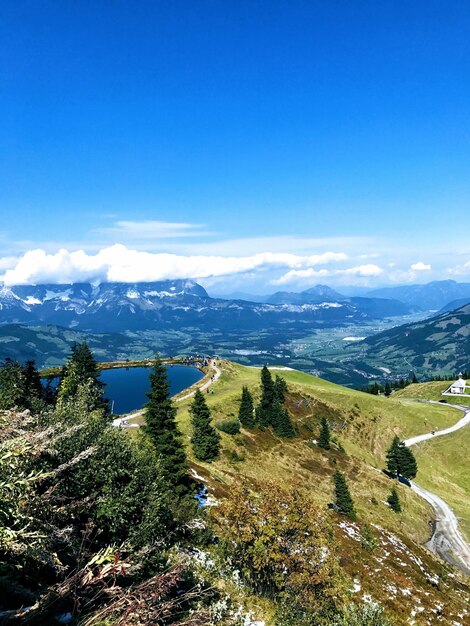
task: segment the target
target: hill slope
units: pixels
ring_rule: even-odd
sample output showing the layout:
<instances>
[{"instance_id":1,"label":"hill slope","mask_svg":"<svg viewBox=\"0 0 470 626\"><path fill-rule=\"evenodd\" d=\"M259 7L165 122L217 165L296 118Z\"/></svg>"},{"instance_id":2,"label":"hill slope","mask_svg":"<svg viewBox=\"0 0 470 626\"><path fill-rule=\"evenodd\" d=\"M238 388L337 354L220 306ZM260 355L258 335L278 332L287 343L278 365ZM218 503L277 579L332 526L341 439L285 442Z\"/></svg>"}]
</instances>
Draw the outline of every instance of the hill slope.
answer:
<instances>
[{"instance_id":1,"label":"hill slope","mask_svg":"<svg viewBox=\"0 0 470 626\"><path fill-rule=\"evenodd\" d=\"M420 404L406 399L379 398L338 386L297 371L271 371L283 376L288 384L288 406L298 428L298 436L292 440L276 437L268 430L243 430L237 435L222 434L222 454L220 459L208 464L191 460L193 470L208 486L211 497L217 500L230 494L230 486L234 481L247 480L255 492L261 491L268 480L283 487L298 485L324 509L332 497L332 473L338 468L347 475L360 520L355 524L334 516L337 522L335 536L344 569L356 580L361 592L381 602L397 619L398 624L407 623L418 605L428 612L435 611L438 604L442 605L442 619L439 623L451 624L464 609L461 599L466 593L453 578L448 585L438 577L443 570L439 561L420 546L429 539L431 513L426 504L404 485L397 485L404 512L398 516L384 503L393 483L380 471L384 464L385 452L394 434L405 437L425 431L430 427L441 428L456 422L456 411L444 406ZM242 386L247 384L255 399L259 398L259 370L222 361L222 375L214 386L214 394L205 395L215 421L237 415ZM335 441L331 451L322 450L315 444L322 415L328 418ZM371 553L361 547L360 532L366 522L371 524L381 547ZM188 411L191 399L178 403L178 421L189 447L190 428ZM409 598L400 591L409 588ZM417 619L416 624L433 624Z\"/></svg>"},{"instance_id":2,"label":"hill slope","mask_svg":"<svg viewBox=\"0 0 470 626\"><path fill-rule=\"evenodd\" d=\"M410 378L413 372L421 379L427 380L440 375L453 376L470 368L470 305L466 305L458 309L418 321L415 320L377 332L373 332L364 338L360 337L350 337L351 341L335 341L333 337L327 337L322 346L306 340L293 342L300 345L302 356L312 364L308 369L328 379L360 387L364 386L373 381L397 380L401 378ZM296 367L303 366L302 360L296 359Z\"/></svg>"},{"instance_id":3,"label":"hill slope","mask_svg":"<svg viewBox=\"0 0 470 626\"><path fill-rule=\"evenodd\" d=\"M452 375L468 368L470 351L470 305L465 305L459 309L419 322L402 325L372 336L353 346L349 346L346 352L348 360L353 366L363 362L371 366L389 368L393 377L405 376L411 371L416 372L420 378L440 374Z\"/></svg>"}]
</instances>

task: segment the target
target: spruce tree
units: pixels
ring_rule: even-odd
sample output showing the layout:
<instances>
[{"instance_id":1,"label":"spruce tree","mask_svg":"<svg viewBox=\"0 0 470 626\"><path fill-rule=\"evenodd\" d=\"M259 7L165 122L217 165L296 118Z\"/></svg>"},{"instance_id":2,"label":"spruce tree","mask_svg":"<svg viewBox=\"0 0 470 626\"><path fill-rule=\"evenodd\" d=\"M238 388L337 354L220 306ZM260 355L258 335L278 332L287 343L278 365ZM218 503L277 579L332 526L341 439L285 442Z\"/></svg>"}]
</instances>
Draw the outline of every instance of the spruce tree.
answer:
<instances>
[{"instance_id":1,"label":"spruce tree","mask_svg":"<svg viewBox=\"0 0 470 626\"><path fill-rule=\"evenodd\" d=\"M318 441L318 446L326 450L330 450L330 430L328 421L325 417L321 417L321 424L320 433Z\"/></svg>"},{"instance_id":2,"label":"spruce tree","mask_svg":"<svg viewBox=\"0 0 470 626\"><path fill-rule=\"evenodd\" d=\"M204 397L200 390L196 390L190 409L192 431L191 442L194 454L197 459L203 461L211 461L218 457L220 452L220 436L216 429L211 425L211 414Z\"/></svg>"},{"instance_id":3,"label":"spruce tree","mask_svg":"<svg viewBox=\"0 0 470 626\"><path fill-rule=\"evenodd\" d=\"M333 477L335 492L335 510L342 515L346 516L352 521L356 520L356 513L346 480L343 474L337 470L336 470Z\"/></svg>"},{"instance_id":4,"label":"spruce tree","mask_svg":"<svg viewBox=\"0 0 470 626\"><path fill-rule=\"evenodd\" d=\"M387 468L390 473L396 476L400 475L408 479L413 479L417 473L417 464L413 453L398 436L395 436L389 449L387 452Z\"/></svg>"},{"instance_id":5,"label":"spruce tree","mask_svg":"<svg viewBox=\"0 0 470 626\"><path fill-rule=\"evenodd\" d=\"M258 423L261 428L264 428L271 425L273 416L273 407L276 397L275 389L271 374L265 364L261 371L261 398L260 403L257 407L256 412L256 418Z\"/></svg>"},{"instance_id":6,"label":"spruce tree","mask_svg":"<svg viewBox=\"0 0 470 626\"><path fill-rule=\"evenodd\" d=\"M79 387L85 384L90 385L90 389L94 392L95 399L93 409L99 409L108 415L110 411L109 402L104 396L104 388L105 384L99 379L100 371L96 361L86 341L80 344L74 344L72 347L71 355L67 363L63 369L58 392L58 397L61 403L67 401L75 396Z\"/></svg>"},{"instance_id":7,"label":"spruce tree","mask_svg":"<svg viewBox=\"0 0 470 626\"><path fill-rule=\"evenodd\" d=\"M391 492L387 500L388 504L390 505L391 509L397 513L401 512L401 506L399 496L395 488L392 488Z\"/></svg>"},{"instance_id":8,"label":"spruce tree","mask_svg":"<svg viewBox=\"0 0 470 626\"><path fill-rule=\"evenodd\" d=\"M414 455L411 449L402 442L399 449L399 473L406 478L410 480L415 478L418 470L416 460Z\"/></svg>"},{"instance_id":9,"label":"spruce tree","mask_svg":"<svg viewBox=\"0 0 470 626\"><path fill-rule=\"evenodd\" d=\"M7 358L2 364L0 370L0 410L16 408L22 409L27 407L27 399L26 378L24 369L17 361Z\"/></svg>"},{"instance_id":10,"label":"spruce tree","mask_svg":"<svg viewBox=\"0 0 470 626\"><path fill-rule=\"evenodd\" d=\"M394 475L398 475L399 469L399 459L398 461L399 454L400 440L398 436L395 436L390 447L387 452L386 459L387 457L387 468L390 473Z\"/></svg>"},{"instance_id":11,"label":"spruce tree","mask_svg":"<svg viewBox=\"0 0 470 626\"><path fill-rule=\"evenodd\" d=\"M251 395L247 387L243 385L242 393L241 402L239 410L239 420L242 425L247 428L253 428L256 424L254 414L254 409L253 400Z\"/></svg>"},{"instance_id":12,"label":"spruce tree","mask_svg":"<svg viewBox=\"0 0 470 626\"><path fill-rule=\"evenodd\" d=\"M384 394L387 398L388 397L391 395L392 389L390 384L388 381L385 383L384 390Z\"/></svg>"},{"instance_id":13,"label":"spruce tree","mask_svg":"<svg viewBox=\"0 0 470 626\"><path fill-rule=\"evenodd\" d=\"M152 371L150 375L150 390L147 394L149 400L145 407L144 415L145 423L144 430L149 435L158 456L164 477L171 487L176 490L178 494L182 495L190 490L190 484L187 461L181 434L178 429L176 422L176 408L170 396L170 388L167 378L167 371L158 356L154 362Z\"/></svg>"},{"instance_id":14,"label":"spruce tree","mask_svg":"<svg viewBox=\"0 0 470 626\"><path fill-rule=\"evenodd\" d=\"M274 383L274 391L275 397L280 404L284 404L287 390L287 385L284 378L278 375L276 375Z\"/></svg>"},{"instance_id":15,"label":"spruce tree","mask_svg":"<svg viewBox=\"0 0 470 626\"><path fill-rule=\"evenodd\" d=\"M290 438L295 436L295 430L291 420L288 412L286 408L281 405L280 403L276 402L272 409L271 416L271 425L275 434L282 437L286 437Z\"/></svg>"}]
</instances>

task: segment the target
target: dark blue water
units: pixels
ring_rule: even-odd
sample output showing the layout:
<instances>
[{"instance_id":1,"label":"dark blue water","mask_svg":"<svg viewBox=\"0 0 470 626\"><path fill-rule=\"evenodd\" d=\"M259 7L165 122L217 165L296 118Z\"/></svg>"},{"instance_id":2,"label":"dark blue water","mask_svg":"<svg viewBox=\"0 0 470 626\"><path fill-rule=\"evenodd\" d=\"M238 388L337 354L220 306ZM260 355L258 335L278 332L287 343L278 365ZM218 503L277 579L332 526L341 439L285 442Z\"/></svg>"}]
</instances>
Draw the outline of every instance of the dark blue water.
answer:
<instances>
[{"instance_id":1,"label":"dark blue water","mask_svg":"<svg viewBox=\"0 0 470 626\"><path fill-rule=\"evenodd\" d=\"M148 400L145 394L149 391L149 376L152 370L143 367L102 370L100 377L105 384L105 396L110 400L110 404L114 401L113 412L117 414L125 414L141 408ZM198 381L203 377L203 373L195 367L179 365L167 366L167 374L171 395L175 395Z\"/></svg>"}]
</instances>

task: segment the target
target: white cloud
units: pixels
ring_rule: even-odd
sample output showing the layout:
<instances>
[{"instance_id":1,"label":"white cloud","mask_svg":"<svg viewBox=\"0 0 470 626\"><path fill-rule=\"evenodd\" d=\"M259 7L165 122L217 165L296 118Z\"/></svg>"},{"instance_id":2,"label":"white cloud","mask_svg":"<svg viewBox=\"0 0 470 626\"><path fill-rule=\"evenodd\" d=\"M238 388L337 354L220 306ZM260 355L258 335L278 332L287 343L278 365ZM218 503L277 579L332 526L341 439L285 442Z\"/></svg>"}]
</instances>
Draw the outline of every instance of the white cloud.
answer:
<instances>
[{"instance_id":1,"label":"white cloud","mask_svg":"<svg viewBox=\"0 0 470 626\"><path fill-rule=\"evenodd\" d=\"M463 264L449 269L448 273L455 276L465 276L470 275L470 260Z\"/></svg>"},{"instance_id":2,"label":"white cloud","mask_svg":"<svg viewBox=\"0 0 470 626\"><path fill-rule=\"evenodd\" d=\"M197 224L173 222L167 222L156 220L147 220L139 221L123 220L117 222L111 227L96 229L95 232L108 235L114 238L138 240L182 238L200 236L210 234L201 230L206 227L201 224Z\"/></svg>"},{"instance_id":3,"label":"white cloud","mask_svg":"<svg viewBox=\"0 0 470 626\"><path fill-rule=\"evenodd\" d=\"M376 277L383 273L383 269L374 264L366 264L349 268L332 270L324 268L317 270L313 268L310 268L298 270L291 270L279 278L271 281L271 283L280 285L306 279L342 276L365 277Z\"/></svg>"},{"instance_id":4,"label":"white cloud","mask_svg":"<svg viewBox=\"0 0 470 626\"><path fill-rule=\"evenodd\" d=\"M184 256L166 253L150 253L130 249L120 243L101 250L93 255L81 250L70 252L64 248L53 254L40 249L29 251L18 260L14 267L6 270L3 279L7 285L26 284L89 282L140 282L182 278L205 278L238 274L252 271L279 268L311 268L315 266L347 260L347 254L338 252L328 252L307 256L300 256L295 254L266 252L248 256L206 256L202 255Z\"/></svg>"},{"instance_id":5,"label":"white cloud","mask_svg":"<svg viewBox=\"0 0 470 626\"><path fill-rule=\"evenodd\" d=\"M6 257L0 258L0 270L7 270L15 267L19 259L19 257L11 256Z\"/></svg>"},{"instance_id":6,"label":"white cloud","mask_svg":"<svg viewBox=\"0 0 470 626\"><path fill-rule=\"evenodd\" d=\"M420 261L415 263L410 266L410 269L414 271L428 271L432 269L432 267L430 264L426 264Z\"/></svg>"}]
</instances>

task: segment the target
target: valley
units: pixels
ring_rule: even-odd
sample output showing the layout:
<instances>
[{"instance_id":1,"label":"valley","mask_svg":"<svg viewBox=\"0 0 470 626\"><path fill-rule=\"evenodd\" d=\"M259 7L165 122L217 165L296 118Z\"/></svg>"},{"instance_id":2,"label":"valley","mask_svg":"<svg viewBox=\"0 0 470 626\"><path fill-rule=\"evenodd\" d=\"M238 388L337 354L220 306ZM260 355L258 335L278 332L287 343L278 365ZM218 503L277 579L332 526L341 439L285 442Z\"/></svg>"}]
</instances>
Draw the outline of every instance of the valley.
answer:
<instances>
[{"instance_id":1,"label":"valley","mask_svg":"<svg viewBox=\"0 0 470 626\"><path fill-rule=\"evenodd\" d=\"M203 288L193 281L165 281L129 285L112 283L94 287L84 284L5 288L0 292L0 356L21 359L34 358L41 368L61 365L73 342L87 339L100 361L149 359L156 353L170 354L212 353L248 365L287 363L292 367L353 387L362 387L373 381L406 379L413 373L426 380L435 375L451 375L467 365L469 322L468 306L436 315L417 307L415 303L401 303L393 299L364 297L346 298L322 285L298 294L278 292L267 303L211 298ZM443 287L438 285L441 299Z\"/></svg>"}]
</instances>

